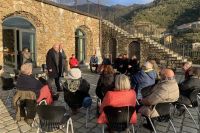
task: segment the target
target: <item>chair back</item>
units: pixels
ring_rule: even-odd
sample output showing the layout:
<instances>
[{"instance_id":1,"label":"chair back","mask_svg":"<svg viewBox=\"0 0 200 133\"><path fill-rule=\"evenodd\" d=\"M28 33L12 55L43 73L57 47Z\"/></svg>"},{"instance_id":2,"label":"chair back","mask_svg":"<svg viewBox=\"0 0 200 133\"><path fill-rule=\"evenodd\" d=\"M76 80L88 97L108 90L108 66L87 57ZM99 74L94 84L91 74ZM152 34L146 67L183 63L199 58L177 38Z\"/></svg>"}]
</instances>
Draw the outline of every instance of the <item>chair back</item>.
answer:
<instances>
[{"instance_id":1,"label":"chair back","mask_svg":"<svg viewBox=\"0 0 200 133\"><path fill-rule=\"evenodd\" d=\"M39 117L40 123L40 127L42 130L43 131L48 132L52 132L57 130L60 129L60 125L61 126L69 119L69 115L67 115L66 110L64 106L60 106L44 105L39 105L37 108L37 113Z\"/></svg>"},{"instance_id":2,"label":"chair back","mask_svg":"<svg viewBox=\"0 0 200 133\"><path fill-rule=\"evenodd\" d=\"M165 122L169 121L169 120L171 117L171 111L172 107L171 109L171 103L161 103L157 104L155 108L159 115L159 117L157 117L157 120L160 122L166 121Z\"/></svg>"},{"instance_id":3,"label":"chair back","mask_svg":"<svg viewBox=\"0 0 200 133\"><path fill-rule=\"evenodd\" d=\"M124 131L127 127L128 129L128 126L130 122L131 117L135 110L135 108L130 106L118 107L106 106L105 108L104 106L104 111L106 115L108 122L109 125L112 130L117 131Z\"/></svg>"}]
</instances>

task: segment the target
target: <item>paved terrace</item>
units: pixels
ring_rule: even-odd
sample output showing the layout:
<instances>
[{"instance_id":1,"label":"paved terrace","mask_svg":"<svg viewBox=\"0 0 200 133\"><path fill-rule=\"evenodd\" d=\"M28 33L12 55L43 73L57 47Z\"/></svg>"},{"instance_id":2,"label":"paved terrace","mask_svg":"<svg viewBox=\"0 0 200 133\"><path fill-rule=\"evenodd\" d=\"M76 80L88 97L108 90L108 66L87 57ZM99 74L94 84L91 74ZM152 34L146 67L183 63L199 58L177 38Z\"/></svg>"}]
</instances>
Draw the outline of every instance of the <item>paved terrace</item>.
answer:
<instances>
[{"instance_id":1,"label":"paved terrace","mask_svg":"<svg viewBox=\"0 0 200 133\"><path fill-rule=\"evenodd\" d=\"M11 102L11 98L8 103L5 104L6 99L8 95L8 91L3 91L0 87L0 133L36 133L37 129L38 128L32 127L31 127L24 122L25 121L16 122L14 119L15 114L15 110L13 108ZM90 73L91 72L86 71L83 73L83 77L88 80L91 86L90 93L93 99L93 102L92 107L90 112L90 116L88 124L88 128L85 128L85 113L86 109L81 108L78 114L72 116L72 117L75 133L101 133L101 125L96 124L96 119L95 115L96 111L96 101L95 90L97 82L99 75ZM178 133L198 133L197 129L195 129L195 125L189 117L189 116L186 112L186 114L182 116L178 116L174 117L173 121L176 129ZM158 132L165 133L173 133L172 127L171 126L170 128L168 123L161 123L156 122L156 127L158 131ZM145 122L143 118L139 117L139 114L138 116L138 123L135 128L137 129L137 133L149 133L151 132L147 130L143 128L142 129L141 122ZM63 92L61 92L60 95L59 100L54 103L56 105L61 105L65 106L64 98L63 97ZM195 109L190 109L196 121L198 117ZM177 75L177 79L180 80L182 79L182 75ZM61 131L57 132L60 133Z\"/></svg>"}]
</instances>

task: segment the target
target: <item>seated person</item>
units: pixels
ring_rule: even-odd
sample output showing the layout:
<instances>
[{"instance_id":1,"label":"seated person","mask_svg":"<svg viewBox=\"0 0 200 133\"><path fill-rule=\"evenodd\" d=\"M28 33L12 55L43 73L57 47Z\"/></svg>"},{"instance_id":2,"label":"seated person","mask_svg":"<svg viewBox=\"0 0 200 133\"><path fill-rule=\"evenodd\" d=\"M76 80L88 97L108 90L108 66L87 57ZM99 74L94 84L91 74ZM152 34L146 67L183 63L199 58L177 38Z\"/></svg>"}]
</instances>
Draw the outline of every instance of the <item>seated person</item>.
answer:
<instances>
[{"instance_id":1,"label":"seated person","mask_svg":"<svg viewBox=\"0 0 200 133\"><path fill-rule=\"evenodd\" d=\"M188 62L190 61L184 63L182 69L183 67L183 71L185 72L185 80L189 78L190 76L190 72L192 68L192 62Z\"/></svg>"},{"instance_id":2,"label":"seated person","mask_svg":"<svg viewBox=\"0 0 200 133\"><path fill-rule=\"evenodd\" d=\"M17 91L13 98L14 105L16 108L16 118L19 122L24 116L26 122L29 124L31 124L35 116L36 112L36 99L42 86L41 82L38 80L33 76L32 75L32 64L30 63L26 63L21 66L21 69L19 77L18 76L16 85Z\"/></svg>"},{"instance_id":3,"label":"seated person","mask_svg":"<svg viewBox=\"0 0 200 133\"><path fill-rule=\"evenodd\" d=\"M111 65L107 64L109 65L105 65L104 63L103 68L103 69L99 78L96 89L96 94L98 97L99 98L102 100L103 100L103 98L105 95L107 91L112 90L113 90L114 86L115 73L114 70Z\"/></svg>"},{"instance_id":4,"label":"seated person","mask_svg":"<svg viewBox=\"0 0 200 133\"><path fill-rule=\"evenodd\" d=\"M90 59L90 68L91 72L93 72L92 67L95 67L95 72L97 72L98 64L98 58L95 53Z\"/></svg>"},{"instance_id":5,"label":"seated person","mask_svg":"<svg viewBox=\"0 0 200 133\"><path fill-rule=\"evenodd\" d=\"M179 100L178 100L179 102L189 106L193 104L193 105L196 104L197 106L197 102L196 97L197 95L200 91L200 68L196 68L194 67L190 70L190 74L186 80L182 82L179 86L180 94Z\"/></svg>"},{"instance_id":6,"label":"seated person","mask_svg":"<svg viewBox=\"0 0 200 133\"><path fill-rule=\"evenodd\" d=\"M116 76L115 85L115 87L113 91L108 91L103 99L100 109L100 113L101 113L99 117L97 122L101 124L103 123L107 123L107 120L104 112L103 111L104 107L109 106L118 107L131 106L135 107L136 103L136 96L135 92L131 87L129 79L126 75L122 74ZM135 124L137 119L136 112L134 114L133 112L130 122L134 124L134 122Z\"/></svg>"},{"instance_id":7,"label":"seated person","mask_svg":"<svg viewBox=\"0 0 200 133\"><path fill-rule=\"evenodd\" d=\"M90 85L86 80L81 77L81 72L79 68L73 68L69 70L66 82L64 84L64 99L65 101L72 110L75 113L77 110L78 109L82 107L82 106L86 108L92 105L92 100L89 94Z\"/></svg>"},{"instance_id":8,"label":"seated person","mask_svg":"<svg viewBox=\"0 0 200 133\"><path fill-rule=\"evenodd\" d=\"M69 60L70 69L71 68L78 67L79 65L78 61L73 53L71 57Z\"/></svg>"},{"instance_id":9,"label":"seated person","mask_svg":"<svg viewBox=\"0 0 200 133\"><path fill-rule=\"evenodd\" d=\"M53 97L52 92L49 87L48 84L48 83L44 78L40 77L39 80L43 85L44 86L40 89L40 93L39 96L37 100L37 103L39 103L43 100L45 100L47 104L47 105L51 105L53 102Z\"/></svg>"},{"instance_id":10,"label":"seated person","mask_svg":"<svg viewBox=\"0 0 200 133\"><path fill-rule=\"evenodd\" d=\"M147 116L151 118L158 117L159 115L159 114L162 115L162 111L160 114L160 111L158 115L158 113L155 108L155 104L156 105L160 103L174 102L178 100L179 96L179 90L178 85L174 77L174 72L170 69L163 69L160 74L161 80L152 88L148 90L146 94L143 94L143 98L141 101L143 105L139 110L139 111L142 115ZM150 123L147 118L147 124L143 125L147 128L152 129L152 128ZM162 110L161 108L160 110Z\"/></svg>"},{"instance_id":11,"label":"seated person","mask_svg":"<svg viewBox=\"0 0 200 133\"><path fill-rule=\"evenodd\" d=\"M142 89L153 85L155 84L155 79L156 81L157 76L156 72L153 69L153 64L151 64L151 63L147 61L144 65L143 68L144 69L140 71L132 76L132 86L136 89L137 95L137 99L140 99L138 100L142 99L142 97L141 93Z\"/></svg>"}]
</instances>

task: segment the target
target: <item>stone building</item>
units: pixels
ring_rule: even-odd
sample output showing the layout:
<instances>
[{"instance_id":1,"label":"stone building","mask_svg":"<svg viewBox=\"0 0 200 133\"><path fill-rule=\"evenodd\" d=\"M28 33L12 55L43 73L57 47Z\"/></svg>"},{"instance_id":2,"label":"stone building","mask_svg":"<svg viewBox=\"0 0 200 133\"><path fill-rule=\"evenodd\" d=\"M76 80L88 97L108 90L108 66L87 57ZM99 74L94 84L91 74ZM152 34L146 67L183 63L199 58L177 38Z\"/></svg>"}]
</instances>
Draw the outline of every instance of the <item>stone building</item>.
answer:
<instances>
[{"instance_id":1,"label":"stone building","mask_svg":"<svg viewBox=\"0 0 200 133\"><path fill-rule=\"evenodd\" d=\"M73 10L61 5L45 0L1 0L0 5L0 32L0 52L0 64L11 66L17 68L19 64L19 59L20 53L24 47L28 47L32 54L32 58L36 63L38 67L45 62L47 50L51 48L53 44L58 43L62 43L64 47L64 50L69 59L72 53L75 53L79 61L84 64L88 63L91 55L97 50L99 50L100 40L100 20L96 17Z\"/></svg>"}]
</instances>

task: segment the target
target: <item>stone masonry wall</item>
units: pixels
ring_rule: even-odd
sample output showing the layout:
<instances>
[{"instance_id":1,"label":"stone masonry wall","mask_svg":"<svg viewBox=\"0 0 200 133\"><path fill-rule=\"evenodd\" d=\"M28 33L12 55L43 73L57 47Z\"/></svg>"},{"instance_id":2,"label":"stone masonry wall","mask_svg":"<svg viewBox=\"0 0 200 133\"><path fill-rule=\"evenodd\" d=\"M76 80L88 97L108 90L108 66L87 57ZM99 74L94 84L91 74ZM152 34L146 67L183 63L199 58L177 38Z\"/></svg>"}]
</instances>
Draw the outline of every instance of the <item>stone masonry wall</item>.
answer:
<instances>
[{"instance_id":1,"label":"stone masonry wall","mask_svg":"<svg viewBox=\"0 0 200 133\"><path fill-rule=\"evenodd\" d=\"M51 5L40 2L37 0L1 0L0 9L0 31L2 31L2 24L5 19L9 17L16 16L22 17L26 19L34 25L36 30L36 51L37 55L36 59L38 65L45 63L45 58L47 51L51 48L54 43L63 43L64 47L64 50L69 58L72 53L75 53L75 32L77 28L83 29L87 35L86 47L87 51L86 56L87 63L90 57L94 52L96 47L99 47L99 22L100 22L97 18L84 15L68 10ZM0 32L0 64L4 63L3 62L3 43L2 32Z\"/></svg>"}]
</instances>

